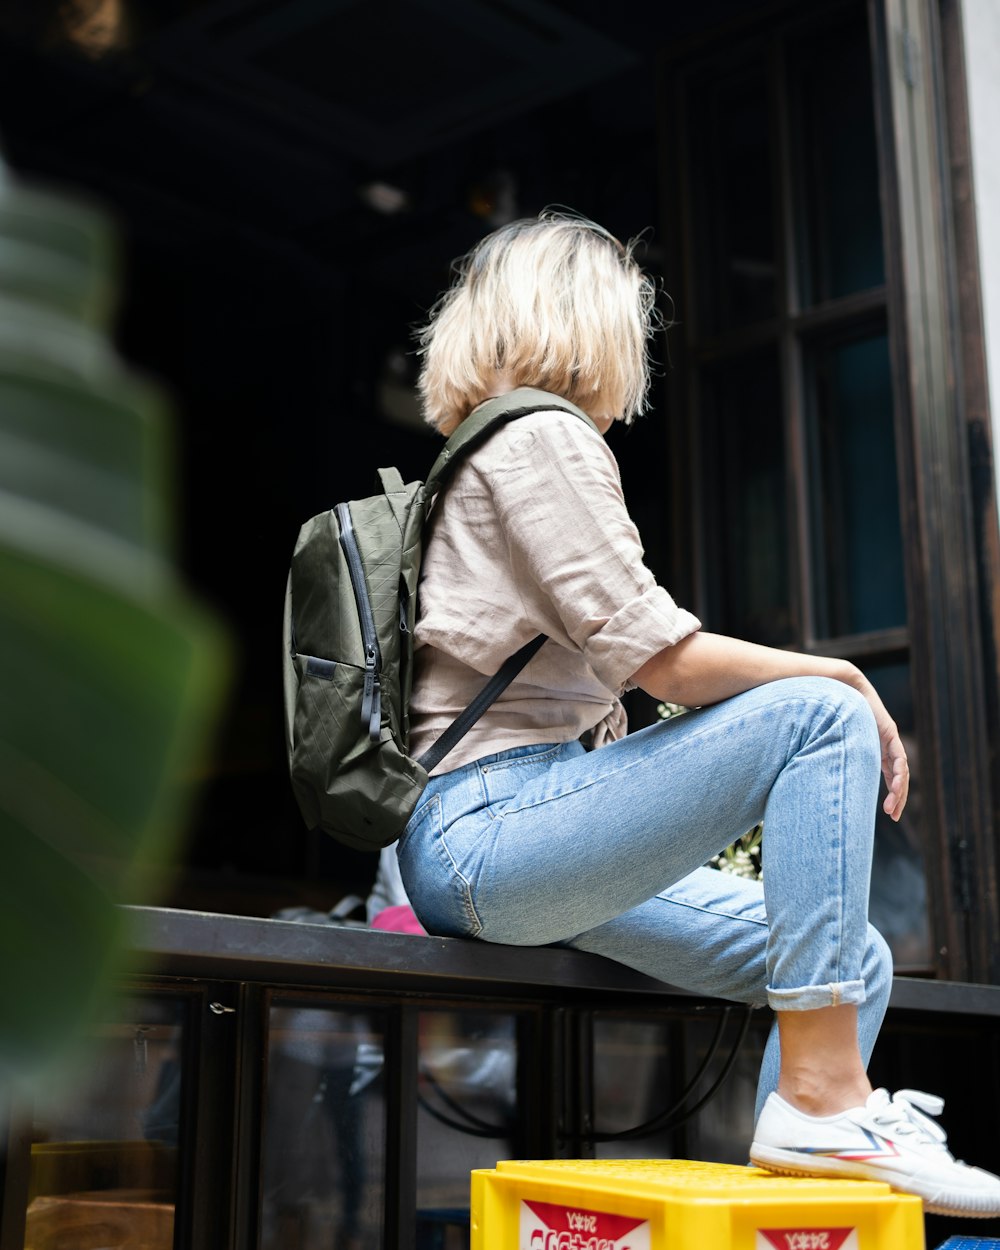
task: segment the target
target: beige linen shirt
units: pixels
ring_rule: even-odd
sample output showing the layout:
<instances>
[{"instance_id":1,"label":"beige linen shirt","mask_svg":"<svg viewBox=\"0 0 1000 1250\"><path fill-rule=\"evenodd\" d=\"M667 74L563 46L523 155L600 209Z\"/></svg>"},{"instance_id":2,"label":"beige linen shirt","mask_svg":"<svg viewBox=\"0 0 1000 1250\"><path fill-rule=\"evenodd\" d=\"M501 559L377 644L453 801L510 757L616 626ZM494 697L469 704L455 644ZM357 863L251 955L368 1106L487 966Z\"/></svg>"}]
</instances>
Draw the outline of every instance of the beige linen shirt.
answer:
<instances>
[{"instance_id":1,"label":"beige linen shirt","mask_svg":"<svg viewBox=\"0 0 1000 1250\"><path fill-rule=\"evenodd\" d=\"M418 597L410 751L417 758L434 742L510 655L541 632L549 640L435 771L444 773L488 754L519 746L569 741L592 729L596 747L627 732L619 696L634 673L652 656L697 630L701 622L677 605L644 565L641 542L625 506L617 462L601 435L574 415L555 410L531 414L502 427L460 465L432 514Z\"/></svg>"}]
</instances>

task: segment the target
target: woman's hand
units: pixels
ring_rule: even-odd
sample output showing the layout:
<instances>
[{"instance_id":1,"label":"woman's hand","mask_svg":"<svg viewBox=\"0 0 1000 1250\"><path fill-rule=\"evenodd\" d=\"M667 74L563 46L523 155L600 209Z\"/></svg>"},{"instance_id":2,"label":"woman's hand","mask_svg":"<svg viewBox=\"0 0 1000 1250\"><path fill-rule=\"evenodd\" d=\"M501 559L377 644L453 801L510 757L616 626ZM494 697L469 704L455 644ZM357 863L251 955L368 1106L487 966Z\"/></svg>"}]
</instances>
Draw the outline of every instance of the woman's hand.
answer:
<instances>
[{"instance_id":1,"label":"woman's hand","mask_svg":"<svg viewBox=\"0 0 1000 1250\"><path fill-rule=\"evenodd\" d=\"M888 792L883 804L883 811L895 821L899 820L907 801L909 784L909 767L905 749L896 726L871 683L860 670L856 670L857 675L852 683L867 700L874 714L880 738L882 754L882 770Z\"/></svg>"}]
</instances>

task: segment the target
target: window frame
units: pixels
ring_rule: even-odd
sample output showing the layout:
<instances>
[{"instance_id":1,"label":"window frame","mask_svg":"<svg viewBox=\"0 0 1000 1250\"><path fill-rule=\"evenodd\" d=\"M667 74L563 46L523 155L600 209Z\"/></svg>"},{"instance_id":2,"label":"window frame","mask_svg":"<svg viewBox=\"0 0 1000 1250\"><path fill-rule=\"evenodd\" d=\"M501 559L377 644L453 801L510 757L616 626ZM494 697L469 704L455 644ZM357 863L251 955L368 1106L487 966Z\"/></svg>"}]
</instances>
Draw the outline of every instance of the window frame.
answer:
<instances>
[{"instance_id":1,"label":"window frame","mask_svg":"<svg viewBox=\"0 0 1000 1250\"><path fill-rule=\"evenodd\" d=\"M921 787L920 840L926 872L931 940L928 967L911 969L956 979L993 983L1000 979L1000 954L990 949L998 924L996 848L993 839L994 805L988 731L997 728L997 699L987 692L982 648L1000 639L996 616L983 611L990 584L1000 584L998 544L987 545L989 583L982 584L983 542L977 551L972 530L997 517L993 492L978 482L974 517L967 498L971 479L963 402L938 0L831 0L804 13L782 5L725 32L715 31L671 52L661 61L662 234L672 252L669 272L680 320L668 378L668 404L679 417L673 448L673 583L697 612L706 603L709 572L702 526L699 372L706 363L755 346L777 345L787 443L786 510L790 525L789 578L795 646L806 652L845 657L863 665L907 658L920 683L914 700ZM818 639L810 589L814 575L810 536L804 358L810 342L882 321L888 332L908 625L832 639ZM797 196L784 50L791 39L853 7L864 15L869 31L886 279L882 286L801 308L798 251L802 242L792 227ZM711 336L701 334L696 312L692 168L688 146L687 104L691 79L711 65L732 65L765 59L772 95L772 186L779 308L773 320ZM955 0L940 0L955 25ZM693 558L681 539L690 532Z\"/></svg>"}]
</instances>

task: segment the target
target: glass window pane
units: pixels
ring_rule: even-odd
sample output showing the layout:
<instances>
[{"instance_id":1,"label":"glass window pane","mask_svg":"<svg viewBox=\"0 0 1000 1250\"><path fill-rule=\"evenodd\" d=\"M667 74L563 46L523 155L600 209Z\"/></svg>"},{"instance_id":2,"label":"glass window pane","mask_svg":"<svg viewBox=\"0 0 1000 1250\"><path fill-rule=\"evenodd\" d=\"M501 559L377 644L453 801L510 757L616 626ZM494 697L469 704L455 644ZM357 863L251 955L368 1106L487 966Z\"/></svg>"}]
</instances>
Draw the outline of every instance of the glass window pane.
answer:
<instances>
[{"instance_id":1,"label":"glass window pane","mask_svg":"<svg viewBox=\"0 0 1000 1250\"><path fill-rule=\"evenodd\" d=\"M453 1250L469 1246L469 1193L471 1169L495 1167L498 1160L517 1157L518 1124L516 1016L496 1013L430 1011L420 1013L417 1142L417 1194L418 1244L437 1245Z\"/></svg>"},{"instance_id":2,"label":"glass window pane","mask_svg":"<svg viewBox=\"0 0 1000 1250\"><path fill-rule=\"evenodd\" d=\"M140 1246L153 1250L172 1250L178 1176L177 1153L181 1110L182 1046L185 1004L177 999L136 998L122 1001L120 1019L107 1025L79 1083L59 1091L57 1106L37 1112L33 1126L29 1195L24 1246L28 1248L47 1246Z\"/></svg>"},{"instance_id":3,"label":"glass window pane","mask_svg":"<svg viewBox=\"0 0 1000 1250\"><path fill-rule=\"evenodd\" d=\"M925 971L932 966L926 871L920 833L921 810L920 763L914 724L914 706L910 667L907 662L869 664L863 667L898 726L907 751L911 772L908 802L900 821L895 823L881 811L881 801L885 793L883 785L877 814L870 908L871 921L887 940L892 950L897 971Z\"/></svg>"},{"instance_id":4,"label":"glass window pane","mask_svg":"<svg viewBox=\"0 0 1000 1250\"><path fill-rule=\"evenodd\" d=\"M793 621L790 603L786 474L781 395L776 354L772 348L730 360L703 371L699 427L702 492L702 531L705 547L706 627L769 645L783 645L793 639Z\"/></svg>"},{"instance_id":5,"label":"glass window pane","mask_svg":"<svg viewBox=\"0 0 1000 1250\"><path fill-rule=\"evenodd\" d=\"M384 1026L377 1014L356 1010L332 1010L283 1005L271 1008L262 1158L260 1247L264 1250L311 1250L334 1245L353 1250L382 1246L384 1192L385 1110L382 1074Z\"/></svg>"},{"instance_id":6,"label":"glass window pane","mask_svg":"<svg viewBox=\"0 0 1000 1250\"><path fill-rule=\"evenodd\" d=\"M810 430L814 570L813 589L817 637L835 637L906 625L906 607L888 340L883 332L877 336L814 346L806 354L807 408Z\"/></svg>"},{"instance_id":7,"label":"glass window pane","mask_svg":"<svg viewBox=\"0 0 1000 1250\"><path fill-rule=\"evenodd\" d=\"M885 274L870 55L865 7L859 4L841 25L824 27L789 46L787 59L794 124L798 227L801 251L800 297L804 306L884 284Z\"/></svg>"},{"instance_id":8,"label":"glass window pane","mask_svg":"<svg viewBox=\"0 0 1000 1250\"><path fill-rule=\"evenodd\" d=\"M686 1121L682 1118L706 1095L722 1072L739 1037L744 1018L743 1008L735 1007L728 1013L707 1012L697 1018L649 1021L615 1014L594 1017L593 1042L595 1153L598 1158L698 1158L743 1164L753 1128L753 1113L759 1069L770 1021L768 1013L757 1013L725 1079L709 1100ZM656 1122L674 1109L675 1128L656 1127ZM651 1123L653 1128L639 1136L614 1136Z\"/></svg>"},{"instance_id":9,"label":"glass window pane","mask_svg":"<svg viewBox=\"0 0 1000 1250\"><path fill-rule=\"evenodd\" d=\"M678 1094L674 1061L680 1043L682 1024L640 1020L616 1016L595 1016L593 1026L593 1046L595 1155L599 1158L623 1158L674 1157L678 1154L675 1134L671 1130L654 1128L639 1137L614 1139L613 1136L647 1123L672 1105Z\"/></svg>"},{"instance_id":10,"label":"glass window pane","mask_svg":"<svg viewBox=\"0 0 1000 1250\"><path fill-rule=\"evenodd\" d=\"M770 135L767 82L762 70L750 70L726 80L716 71L694 87L688 99L688 144L694 200L693 223L696 261L699 334L710 334L775 316L776 308L776 279L772 209Z\"/></svg>"}]
</instances>

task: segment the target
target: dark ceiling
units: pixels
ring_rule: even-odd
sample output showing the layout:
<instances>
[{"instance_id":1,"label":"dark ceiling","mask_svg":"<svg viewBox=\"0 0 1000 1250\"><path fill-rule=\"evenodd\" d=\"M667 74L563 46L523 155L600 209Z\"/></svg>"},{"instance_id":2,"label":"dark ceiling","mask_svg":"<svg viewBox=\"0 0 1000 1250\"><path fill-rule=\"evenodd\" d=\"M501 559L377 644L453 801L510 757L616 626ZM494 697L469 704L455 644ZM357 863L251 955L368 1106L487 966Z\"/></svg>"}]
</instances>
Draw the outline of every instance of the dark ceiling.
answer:
<instances>
[{"instance_id":1,"label":"dark ceiling","mask_svg":"<svg viewBox=\"0 0 1000 1250\"><path fill-rule=\"evenodd\" d=\"M277 638L284 577L297 526L306 516L368 489L375 465L395 462L407 476L423 476L433 451L429 436L414 425L412 331L448 280L448 263L502 221L560 202L596 218L623 237L654 228L646 262L658 266L658 57L702 33L741 24L762 7L747 0L623 0L148 0L6 0L0 8L0 140L17 174L98 198L120 222L124 255L117 337L124 354L171 392L176 413L180 561L189 581L228 624L237 656L237 680L190 856L193 865L294 877L310 854L284 775ZM644 531L654 571L663 527L663 422L616 447L635 508L655 519Z\"/></svg>"},{"instance_id":2,"label":"dark ceiling","mask_svg":"<svg viewBox=\"0 0 1000 1250\"><path fill-rule=\"evenodd\" d=\"M117 30L109 26L118 0L76 0L77 20L105 18L105 49L66 25L68 4L42 0L6 0L8 37L0 47L0 132L12 161L97 191L142 223L142 232L210 244L233 229L269 240L278 264L343 264L371 236L384 237L390 250L428 232L430 251L445 243L441 229L478 189L483 216L498 193L515 212L538 208L515 187L495 185L498 171L541 161L550 166L588 158L606 161L609 147L627 156L655 127L655 57L705 27L717 27L759 7L744 0L710 0L702 3L509 0L171 0L127 4ZM375 181L402 193L396 214L376 210L365 190Z\"/></svg>"}]
</instances>

